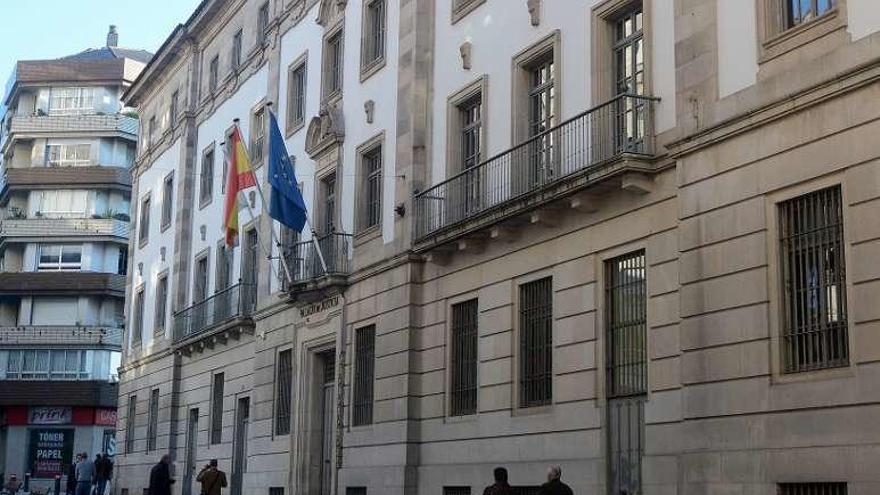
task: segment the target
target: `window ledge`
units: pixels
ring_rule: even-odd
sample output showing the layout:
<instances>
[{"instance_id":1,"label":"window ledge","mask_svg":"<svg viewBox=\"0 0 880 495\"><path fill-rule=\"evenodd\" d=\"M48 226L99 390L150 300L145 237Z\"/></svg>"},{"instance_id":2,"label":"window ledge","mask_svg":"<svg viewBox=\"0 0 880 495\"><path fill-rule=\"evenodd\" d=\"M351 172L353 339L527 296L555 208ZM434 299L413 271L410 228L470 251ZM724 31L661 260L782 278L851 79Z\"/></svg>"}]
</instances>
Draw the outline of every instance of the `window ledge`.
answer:
<instances>
[{"instance_id":1,"label":"window ledge","mask_svg":"<svg viewBox=\"0 0 880 495\"><path fill-rule=\"evenodd\" d=\"M362 65L360 72L360 82L362 83L380 71L386 64L386 58L387 57L383 56L375 60L371 61L365 65Z\"/></svg>"},{"instance_id":2,"label":"window ledge","mask_svg":"<svg viewBox=\"0 0 880 495\"><path fill-rule=\"evenodd\" d=\"M381 222L377 224L365 229L358 233L354 237L354 247L356 248L373 240L380 237L382 232L381 227Z\"/></svg>"},{"instance_id":3,"label":"window ledge","mask_svg":"<svg viewBox=\"0 0 880 495\"><path fill-rule=\"evenodd\" d=\"M771 384L776 386L781 385L815 381L829 380L851 378L855 376L854 368L852 362L848 365L838 367L821 369L813 371L809 371L785 373L778 372L772 376Z\"/></svg>"},{"instance_id":4,"label":"window ledge","mask_svg":"<svg viewBox=\"0 0 880 495\"><path fill-rule=\"evenodd\" d=\"M513 417L522 416L529 416L551 414L553 407L553 403L539 406L528 406L530 407L517 406L513 409L512 414Z\"/></svg>"},{"instance_id":5,"label":"window ledge","mask_svg":"<svg viewBox=\"0 0 880 495\"><path fill-rule=\"evenodd\" d=\"M305 117L293 123L289 123L287 127L286 133L286 137L290 137L295 134L300 130L305 127Z\"/></svg>"},{"instance_id":6,"label":"window ledge","mask_svg":"<svg viewBox=\"0 0 880 495\"><path fill-rule=\"evenodd\" d=\"M200 200L199 205L199 210L203 209L212 203L213 199L213 195L203 200Z\"/></svg>"},{"instance_id":7,"label":"window ledge","mask_svg":"<svg viewBox=\"0 0 880 495\"><path fill-rule=\"evenodd\" d=\"M464 1L457 7L453 5L451 15L451 24L455 24L484 3L487 0L471 0L469 1Z\"/></svg>"},{"instance_id":8,"label":"window ledge","mask_svg":"<svg viewBox=\"0 0 880 495\"><path fill-rule=\"evenodd\" d=\"M833 32L846 27L846 19L840 12L839 7L812 20L770 36L761 45L761 51L758 63L764 63L828 35Z\"/></svg>"},{"instance_id":9,"label":"window ledge","mask_svg":"<svg viewBox=\"0 0 880 495\"><path fill-rule=\"evenodd\" d=\"M138 247L141 248L145 247L148 244L149 240L148 238L138 239Z\"/></svg>"}]
</instances>

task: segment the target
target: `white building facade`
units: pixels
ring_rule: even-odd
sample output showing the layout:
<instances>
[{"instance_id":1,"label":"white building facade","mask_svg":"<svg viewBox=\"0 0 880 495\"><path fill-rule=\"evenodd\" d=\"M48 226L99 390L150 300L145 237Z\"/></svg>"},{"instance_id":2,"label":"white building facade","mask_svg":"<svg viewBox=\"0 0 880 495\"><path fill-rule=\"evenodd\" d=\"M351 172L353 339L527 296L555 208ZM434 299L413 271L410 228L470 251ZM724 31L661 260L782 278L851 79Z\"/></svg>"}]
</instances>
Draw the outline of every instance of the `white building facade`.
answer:
<instances>
[{"instance_id":1,"label":"white building facade","mask_svg":"<svg viewBox=\"0 0 880 495\"><path fill-rule=\"evenodd\" d=\"M132 191L137 236L132 240L127 333L120 383L119 493L141 492L150 467L165 452L174 459L177 493L194 494L197 469L215 457L230 478L231 494L477 493L490 483L493 467L506 466L517 493L535 493L549 465L560 465L575 493L653 493L868 494L879 487L877 402L873 300L876 296L873 224L858 216L876 200L879 148L861 137L880 110L874 101L878 12L867 0L726 2L720 1L416 0L208 1L175 30L124 99L141 113L141 138ZM276 112L315 232L292 233L264 215L259 194L247 192L237 247L223 243L224 146L237 121L265 190L268 112Z\"/></svg>"}]
</instances>

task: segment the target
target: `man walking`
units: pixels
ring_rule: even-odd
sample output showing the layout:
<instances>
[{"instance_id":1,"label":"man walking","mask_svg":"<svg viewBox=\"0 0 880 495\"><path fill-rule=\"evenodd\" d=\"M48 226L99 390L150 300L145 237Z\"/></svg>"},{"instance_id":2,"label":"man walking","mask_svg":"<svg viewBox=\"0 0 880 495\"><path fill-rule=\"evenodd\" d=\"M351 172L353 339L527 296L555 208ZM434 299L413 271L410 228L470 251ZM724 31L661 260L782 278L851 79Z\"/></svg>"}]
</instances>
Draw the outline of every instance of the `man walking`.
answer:
<instances>
[{"instance_id":1,"label":"man walking","mask_svg":"<svg viewBox=\"0 0 880 495\"><path fill-rule=\"evenodd\" d=\"M108 465L110 461L106 455L96 454L95 464L96 478L96 495L104 495L107 483L110 478L108 471L109 471Z\"/></svg>"},{"instance_id":2,"label":"man walking","mask_svg":"<svg viewBox=\"0 0 880 495\"><path fill-rule=\"evenodd\" d=\"M161 457L159 462L152 468L150 473L148 495L171 495L171 485L176 481L171 478L170 467L170 456L166 454Z\"/></svg>"},{"instance_id":3,"label":"man walking","mask_svg":"<svg viewBox=\"0 0 880 495\"><path fill-rule=\"evenodd\" d=\"M227 481L225 473L218 469L218 463L217 459L211 459L209 463L200 472L197 477L197 481L200 482L202 487L201 492L202 495L221 495L221 489L227 487Z\"/></svg>"},{"instance_id":4,"label":"man walking","mask_svg":"<svg viewBox=\"0 0 880 495\"><path fill-rule=\"evenodd\" d=\"M548 468L547 477L548 481L542 485L538 493L540 495L574 495L570 487L561 481L561 468L558 466L552 466Z\"/></svg>"},{"instance_id":5,"label":"man walking","mask_svg":"<svg viewBox=\"0 0 880 495\"><path fill-rule=\"evenodd\" d=\"M495 483L489 486L484 489L483 495L513 495L513 489L508 483L508 471L503 467L496 467L493 472Z\"/></svg>"},{"instance_id":6,"label":"man walking","mask_svg":"<svg viewBox=\"0 0 880 495\"><path fill-rule=\"evenodd\" d=\"M90 495L93 481L95 477L95 467L94 462L89 459L87 453L83 452L80 456L81 460L78 462L75 470L77 483L76 490L76 495Z\"/></svg>"}]
</instances>

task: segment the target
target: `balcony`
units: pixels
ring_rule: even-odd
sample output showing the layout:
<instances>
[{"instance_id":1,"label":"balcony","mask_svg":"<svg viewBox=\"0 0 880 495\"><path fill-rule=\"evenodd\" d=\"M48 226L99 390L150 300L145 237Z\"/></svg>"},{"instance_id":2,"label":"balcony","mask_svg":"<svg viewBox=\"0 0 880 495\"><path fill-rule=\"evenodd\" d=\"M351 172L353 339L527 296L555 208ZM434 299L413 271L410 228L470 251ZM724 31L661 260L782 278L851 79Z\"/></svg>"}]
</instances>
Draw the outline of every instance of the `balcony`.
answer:
<instances>
[{"instance_id":1,"label":"balcony","mask_svg":"<svg viewBox=\"0 0 880 495\"><path fill-rule=\"evenodd\" d=\"M279 275L282 281L282 285L293 301L309 302L321 299L328 294L346 285L351 269L349 257L352 235L343 233L332 233L315 239L296 243L285 249L285 257L290 273L291 282L287 283L283 270ZM323 266L319 254L319 248L326 265L326 272Z\"/></svg>"},{"instance_id":2,"label":"balcony","mask_svg":"<svg viewBox=\"0 0 880 495\"><path fill-rule=\"evenodd\" d=\"M0 296L68 296L72 294L85 295L98 295L123 298L125 294L125 276L111 273L76 271L43 271L41 272L6 272L0 273Z\"/></svg>"},{"instance_id":3,"label":"balcony","mask_svg":"<svg viewBox=\"0 0 880 495\"><path fill-rule=\"evenodd\" d=\"M0 220L0 241L7 243L14 242L20 243L45 241L50 239L54 241L81 241L85 238L92 240L124 240L129 237L130 229L130 222L114 219L68 218L31 218L19 219Z\"/></svg>"},{"instance_id":4,"label":"balcony","mask_svg":"<svg viewBox=\"0 0 880 495\"><path fill-rule=\"evenodd\" d=\"M97 347L121 350L123 334L122 328L99 326L17 326L15 327L0 327L0 346L8 346L12 345L21 346L48 345L79 346L92 348Z\"/></svg>"},{"instance_id":5,"label":"balcony","mask_svg":"<svg viewBox=\"0 0 880 495\"><path fill-rule=\"evenodd\" d=\"M104 166L58 167L41 167L5 168L5 172L0 179L0 204L5 203L12 191L20 190L25 191L55 186L86 188L114 189L126 191L131 191L131 176L127 169L120 167Z\"/></svg>"},{"instance_id":6,"label":"balcony","mask_svg":"<svg viewBox=\"0 0 880 495\"><path fill-rule=\"evenodd\" d=\"M256 287L250 284L238 283L174 314L174 342L180 351L188 355L195 351L202 351L205 347L212 348L215 342L225 342L228 337L238 338L243 330L252 331L254 325L251 317L256 305Z\"/></svg>"},{"instance_id":7,"label":"balcony","mask_svg":"<svg viewBox=\"0 0 880 495\"><path fill-rule=\"evenodd\" d=\"M656 97L621 95L606 103L582 113L432 187L414 196L416 251L424 251L502 221L518 216L615 176L619 177L628 171L651 172L653 155L653 116Z\"/></svg>"},{"instance_id":8,"label":"balcony","mask_svg":"<svg viewBox=\"0 0 880 495\"><path fill-rule=\"evenodd\" d=\"M66 133L75 136L115 136L125 137L135 140L137 135L138 127L138 120L129 116L118 114L102 115L92 114L90 115L16 115L12 117L8 132L8 139L4 142L2 152L6 152L11 143L17 139L27 139L50 135L57 137L63 137Z\"/></svg>"}]
</instances>

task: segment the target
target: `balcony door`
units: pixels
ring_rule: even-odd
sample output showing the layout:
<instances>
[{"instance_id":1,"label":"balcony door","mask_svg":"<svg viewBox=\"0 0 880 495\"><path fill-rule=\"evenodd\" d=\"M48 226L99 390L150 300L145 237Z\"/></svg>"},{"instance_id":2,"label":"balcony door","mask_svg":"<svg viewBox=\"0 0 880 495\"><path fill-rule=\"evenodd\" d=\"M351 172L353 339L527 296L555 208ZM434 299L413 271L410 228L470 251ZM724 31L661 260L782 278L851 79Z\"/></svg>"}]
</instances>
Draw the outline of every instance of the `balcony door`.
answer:
<instances>
[{"instance_id":1,"label":"balcony door","mask_svg":"<svg viewBox=\"0 0 880 495\"><path fill-rule=\"evenodd\" d=\"M207 325L208 310L205 301L207 294L208 272L208 258L206 254L196 261L194 274L193 297L194 310L193 313L193 329L197 331L203 328Z\"/></svg>"},{"instance_id":2,"label":"balcony door","mask_svg":"<svg viewBox=\"0 0 880 495\"><path fill-rule=\"evenodd\" d=\"M620 95L644 95L645 89L644 37L643 27L644 17L641 4L628 11L617 19L614 28L613 56L616 97L614 105L615 117L615 126L614 145L616 153L639 151L644 143L647 101L631 98L625 98Z\"/></svg>"},{"instance_id":3,"label":"balcony door","mask_svg":"<svg viewBox=\"0 0 880 495\"><path fill-rule=\"evenodd\" d=\"M241 277L243 285L241 288L242 304L242 311L248 315L256 306L259 262L259 244L258 233L256 229L252 228L245 233L242 249Z\"/></svg>"}]
</instances>

